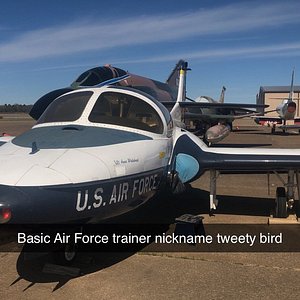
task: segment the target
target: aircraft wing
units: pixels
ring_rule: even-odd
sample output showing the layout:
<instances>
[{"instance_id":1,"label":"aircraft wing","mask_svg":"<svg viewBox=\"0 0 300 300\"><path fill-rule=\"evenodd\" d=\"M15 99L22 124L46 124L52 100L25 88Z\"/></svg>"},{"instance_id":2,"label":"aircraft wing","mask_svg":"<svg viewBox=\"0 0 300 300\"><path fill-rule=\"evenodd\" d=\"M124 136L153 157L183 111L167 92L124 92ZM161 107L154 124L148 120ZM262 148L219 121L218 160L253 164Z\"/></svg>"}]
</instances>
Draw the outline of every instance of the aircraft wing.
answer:
<instances>
[{"instance_id":1,"label":"aircraft wing","mask_svg":"<svg viewBox=\"0 0 300 300\"><path fill-rule=\"evenodd\" d=\"M217 120L227 120L230 122L236 119L240 119L243 118L256 116L262 113L251 112L243 114L231 114L233 113L225 114L214 114L216 113L208 114L203 114L197 113L185 112L184 115L185 119L192 120L198 120L206 122Z\"/></svg>"},{"instance_id":2,"label":"aircraft wing","mask_svg":"<svg viewBox=\"0 0 300 300\"><path fill-rule=\"evenodd\" d=\"M201 108L220 108L229 109L258 108L265 108L269 106L270 105L258 104L251 104L239 103L241 104L235 103L212 103L194 102L188 102L186 101L182 102L178 102L181 108L197 108L195 107ZM169 101L160 102L164 105L168 107L173 106L174 106L176 102Z\"/></svg>"},{"instance_id":3,"label":"aircraft wing","mask_svg":"<svg viewBox=\"0 0 300 300\"><path fill-rule=\"evenodd\" d=\"M210 108L219 108L230 109L257 108L265 108L269 106L269 105L258 104L254 104L236 103L210 103L192 102L181 102L179 103L181 107L191 107Z\"/></svg>"},{"instance_id":4,"label":"aircraft wing","mask_svg":"<svg viewBox=\"0 0 300 300\"><path fill-rule=\"evenodd\" d=\"M259 148L233 148L221 147L215 148L209 147L199 138L190 132L186 131L181 131L177 136L176 143L174 149L173 157L175 157L176 170L179 174L179 176L183 183L194 181L200 177L205 171L210 170L233 172L263 172L296 170L300 170L300 149L283 149Z\"/></svg>"},{"instance_id":5,"label":"aircraft wing","mask_svg":"<svg viewBox=\"0 0 300 300\"><path fill-rule=\"evenodd\" d=\"M185 119L194 120L198 120L206 122L217 120L225 120L232 121L238 119L259 115L262 113L260 112L256 112L248 108L264 108L269 106L267 105L247 104L225 103L213 103L191 102L179 102L180 107L185 108L190 110L184 112ZM176 102L161 102L166 106L173 106ZM205 109L211 109L211 112L207 113L202 111L203 107ZM199 113L194 111L199 107Z\"/></svg>"}]
</instances>

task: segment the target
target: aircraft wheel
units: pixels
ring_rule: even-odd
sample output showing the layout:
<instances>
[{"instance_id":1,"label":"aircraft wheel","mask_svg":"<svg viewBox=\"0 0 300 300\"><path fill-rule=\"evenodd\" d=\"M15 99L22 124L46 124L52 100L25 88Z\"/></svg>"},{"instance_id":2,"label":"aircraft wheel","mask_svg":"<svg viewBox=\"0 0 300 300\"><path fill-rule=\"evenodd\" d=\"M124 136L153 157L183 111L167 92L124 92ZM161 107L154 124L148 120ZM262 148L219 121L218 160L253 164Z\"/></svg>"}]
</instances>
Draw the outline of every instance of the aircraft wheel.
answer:
<instances>
[{"instance_id":1,"label":"aircraft wheel","mask_svg":"<svg viewBox=\"0 0 300 300\"><path fill-rule=\"evenodd\" d=\"M61 249L56 252L54 252L54 258L57 263L63 265L69 265L72 263L73 263L77 256L77 252L78 248L77 244L73 243L68 243L70 244L66 244L63 249Z\"/></svg>"},{"instance_id":2,"label":"aircraft wheel","mask_svg":"<svg viewBox=\"0 0 300 300\"><path fill-rule=\"evenodd\" d=\"M286 218L287 216L287 204L285 188L283 187L277 187L276 191L275 210L274 217L279 218Z\"/></svg>"}]
</instances>

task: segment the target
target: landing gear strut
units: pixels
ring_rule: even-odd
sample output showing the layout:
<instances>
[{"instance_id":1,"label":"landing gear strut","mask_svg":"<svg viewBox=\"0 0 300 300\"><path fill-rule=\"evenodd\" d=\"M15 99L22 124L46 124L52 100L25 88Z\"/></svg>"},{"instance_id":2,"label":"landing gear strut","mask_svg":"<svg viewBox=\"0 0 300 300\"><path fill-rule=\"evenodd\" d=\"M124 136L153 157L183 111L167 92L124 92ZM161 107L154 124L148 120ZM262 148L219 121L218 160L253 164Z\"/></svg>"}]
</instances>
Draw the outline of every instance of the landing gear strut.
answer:
<instances>
[{"instance_id":1,"label":"landing gear strut","mask_svg":"<svg viewBox=\"0 0 300 300\"><path fill-rule=\"evenodd\" d=\"M276 128L276 124L272 124L271 133L271 134L275 134Z\"/></svg>"},{"instance_id":2,"label":"landing gear strut","mask_svg":"<svg viewBox=\"0 0 300 300\"><path fill-rule=\"evenodd\" d=\"M214 210L216 210L218 204L218 200L216 198L216 188L217 178L219 174L220 173L215 170L210 170L210 214L212 214Z\"/></svg>"},{"instance_id":3,"label":"landing gear strut","mask_svg":"<svg viewBox=\"0 0 300 300\"><path fill-rule=\"evenodd\" d=\"M293 209L294 207L299 208L299 199L297 202L295 199L295 189L297 186L298 195L298 199L300 194L299 177L299 171L289 170L288 173L288 177L287 182L284 181L280 175L276 172L274 172L282 183L283 183L284 187L277 187L276 191L275 208L274 217L279 218L284 218L288 217L289 211ZM296 176L296 184L294 179Z\"/></svg>"},{"instance_id":4,"label":"landing gear strut","mask_svg":"<svg viewBox=\"0 0 300 300\"><path fill-rule=\"evenodd\" d=\"M292 209L296 208L298 216L300 215L300 199L299 201L300 193L300 176L298 170L289 170L287 176L287 182L282 178L278 172L274 171L274 173L279 179L282 182L283 186L277 187L276 192L275 206L274 217L277 218L288 218L289 213ZM218 204L218 200L216 198L216 194L217 180L219 173L217 170L210 170L210 201L209 203L210 215L213 215L214 210L216 210ZM297 188L298 199L296 199L295 194L295 189Z\"/></svg>"}]
</instances>

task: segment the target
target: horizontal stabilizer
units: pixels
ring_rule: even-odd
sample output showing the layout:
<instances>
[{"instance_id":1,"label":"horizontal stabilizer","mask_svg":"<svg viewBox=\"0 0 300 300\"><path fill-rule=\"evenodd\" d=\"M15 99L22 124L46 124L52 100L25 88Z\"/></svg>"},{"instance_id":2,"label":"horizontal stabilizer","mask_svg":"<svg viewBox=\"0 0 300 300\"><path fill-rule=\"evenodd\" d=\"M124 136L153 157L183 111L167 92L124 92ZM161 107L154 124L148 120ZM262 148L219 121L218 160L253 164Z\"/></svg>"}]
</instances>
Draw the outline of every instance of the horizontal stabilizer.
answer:
<instances>
[{"instance_id":1,"label":"horizontal stabilizer","mask_svg":"<svg viewBox=\"0 0 300 300\"><path fill-rule=\"evenodd\" d=\"M185 112L184 115L185 119L192 120L201 120L205 121L214 120L231 120L240 119L248 117L254 117L261 113L251 112L237 115L233 114L207 114L195 113Z\"/></svg>"}]
</instances>

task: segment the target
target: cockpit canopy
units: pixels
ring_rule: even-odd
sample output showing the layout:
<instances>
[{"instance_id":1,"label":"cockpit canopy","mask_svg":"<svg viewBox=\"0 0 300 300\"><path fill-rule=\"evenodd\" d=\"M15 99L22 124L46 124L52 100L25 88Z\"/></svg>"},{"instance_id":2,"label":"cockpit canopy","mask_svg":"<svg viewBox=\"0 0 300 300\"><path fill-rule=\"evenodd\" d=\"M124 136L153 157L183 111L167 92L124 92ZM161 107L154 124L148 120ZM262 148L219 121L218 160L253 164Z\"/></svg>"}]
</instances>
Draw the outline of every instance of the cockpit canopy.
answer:
<instances>
[{"instance_id":1,"label":"cockpit canopy","mask_svg":"<svg viewBox=\"0 0 300 300\"><path fill-rule=\"evenodd\" d=\"M37 124L47 123L68 122L79 122L85 125L107 124L132 128L150 132L157 134L164 134L166 124L170 128L171 119L168 110L154 99L149 98L149 94L142 95L141 99L139 93L133 93L130 89L122 88L115 89L111 88L102 88L99 94L99 89L87 90L81 90L63 95L52 102L39 119ZM143 99L147 95L147 102ZM154 105L150 104L155 101Z\"/></svg>"},{"instance_id":2,"label":"cockpit canopy","mask_svg":"<svg viewBox=\"0 0 300 300\"><path fill-rule=\"evenodd\" d=\"M38 120L37 124L45 123L60 122L68 122L75 121L80 118L89 100L94 93L91 91L79 91L81 92L66 94L58 98L52 102Z\"/></svg>"},{"instance_id":3,"label":"cockpit canopy","mask_svg":"<svg viewBox=\"0 0 300 300\"><path fill-rule=\"evenodd\" d=\"M97 67L86 71L79 76L71 85L72 88L85 87L92 86L96 86L108 80L126 75L128 73L127 72L121 69L114 67L108 66L105 66L101 67Z\"/></svg>"},{"instance_id":4,"label":"cockpit canopy","mask_svg":"<svg viewBox=\"0 0 300 300\"><path fill-rule=\"evenodd\" d=\"M153 133L162 134L163 132L163 123L160 117L153 107L144 101L131 95L113 92L103 92L97 100L88 118L90 122L97 123L111 124L128 127L149 131Z\"/></svg>"}]
</instances>

